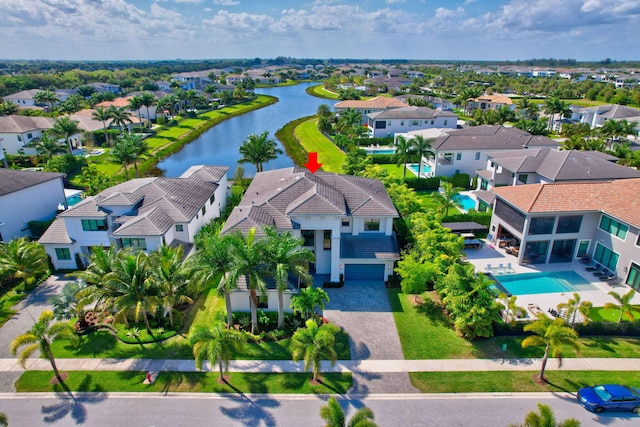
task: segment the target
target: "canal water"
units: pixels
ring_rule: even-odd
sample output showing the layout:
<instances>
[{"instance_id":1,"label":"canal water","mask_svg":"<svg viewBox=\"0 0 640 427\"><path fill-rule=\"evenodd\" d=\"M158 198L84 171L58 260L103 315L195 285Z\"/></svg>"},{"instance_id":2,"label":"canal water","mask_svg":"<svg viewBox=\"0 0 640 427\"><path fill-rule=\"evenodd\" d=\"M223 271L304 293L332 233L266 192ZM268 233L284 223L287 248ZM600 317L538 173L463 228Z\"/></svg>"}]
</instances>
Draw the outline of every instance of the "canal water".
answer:
<instances>
[{"instance_id":1,"label":"canal water","mask_svg":"<svg viewBox=\"0 0 640 427\"><path fill-rule=\"evenodd\" d=\"M305 88L319 83L304 83L293 86L288 86L256 89L256 93L277 97L279 101L271 105L224 121L210 129L175 153L159 163L157 167L164 177L178 177L191 166L203 164L229 167L229 178L233 177L240 155L238 149L251 133L259 134L265 131L269 131L269 138L276 141L280 149L285 150L273 134L287 123L298 118L315 114L319 105L326 104L332 108L336 101L314 97L306 94ZM293 161L283 153L277 158L263 165L264 170L269 170L293 166ZM253 176L255 172L255 165L244 162L245 176Z\"/></svg>"}]
</instances>

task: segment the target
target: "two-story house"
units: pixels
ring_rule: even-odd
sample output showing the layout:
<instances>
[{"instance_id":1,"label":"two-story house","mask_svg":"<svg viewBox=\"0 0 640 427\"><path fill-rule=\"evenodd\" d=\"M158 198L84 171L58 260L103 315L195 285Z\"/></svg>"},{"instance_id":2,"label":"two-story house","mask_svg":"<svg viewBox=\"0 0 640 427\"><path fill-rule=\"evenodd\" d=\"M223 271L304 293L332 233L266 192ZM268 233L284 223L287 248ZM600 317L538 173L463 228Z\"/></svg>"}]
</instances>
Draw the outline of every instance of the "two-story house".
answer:
<instances>
[{"instance_id":1,"label":"two-story house","mask_svg":"<svg viewBox=\"0 0 640 427\"><path fill-rule=\"evenodd\" d=\"M2 140L2 146L7 154L17 154L21 151L28 155L33 155L37 154L35 148L29 145L42 135L47 130L51 129L54 123L54 119L49 117L31 116L9 115L0 117L0 140ZM82 148L81 132L78 133L70 136L69 140L73 150ZM65 138L60 138L60 142L66 144Z\"/></svg>"},{"instance_id":2,"label":"two-story house","mask_svg":"<svg viewBox=\"0 0 640 427\"><path fill-rule=\"evenodd\" d=\"M636 290L640 290L640 198L640 178L611 181L520 185L494 188L496 195L488 239L495 243L504 238L517 242L512 244L518 248L517 259L519 263L537 264L571 262L587 255L601 266L610 271Z\"/></svg>"},{"instance_id":3,"label":"two-story house","mask_svg":"<svg viewBox=\"0 0 640 427\"><path fill-rule=\"evenodd\" d=\"M367 114L367 122L369 137L373 138L382 137L393 137L397 133L406 133L412 131L437 128L440 129L444 128L455 129L457 126L457 116L454 112L431 109L427 107L410 106L372 113Z\"/></svg>"},{"instance_id":4,"label":"two-story house","mask_svg":"<svg viewBox=\"0 0 640 427\"><path fill-rule=\"evenodd\" d=\"M334 105L334 109L337 115L339 115L348 109L351 109L362 114L362 125L367 124L368 121L367 114L399 108L408 107L408 104L398 99L383 97L375 97L367 100L347 100L338 102Z\"/></svg>"},{"instance_id":5,"label":"two-story house","mask_svg":"<svg viewBox=\"0 0 640 427\"><path fill-rule=\"evenodd\" d=\"M495 110L501 107L507 107L512 110L515 110L515 105L509 96L501 94L494 94L490 95L483 95L477 98L472 98L468 100L464 110L469 114L473 111L477 109L484 111L494 109Z\"/></svg>"},{"instance_id":6,"label":"two-story house","mask_svg":"<svg viewBox=\"0 0 640 427\"><path fill-rule=\"evenodd\" d=\"M60 214L39 240L44 247L56 269L77 269L80 263L86 263L93 247L114 245L119 248L130 248L152 251L163 245L184 244L188 248L194 243L194 237L203 226L219 216L227 202L227 166L192 166L178 178L142 178L134 179L107 189L94 196L88 197Z\"/></svg>"},{"instance_id":7,"label":"two-story house","mask_svg":"<svg viewBox=\"0 0 640 427\"><path fill-rule=\"evenodd\" d=\"M630 122L640 123L640 109L638 109L622 105L614 104L606 104L608 105L603 105L588 107L571 106L571 121L582 123L587 123L592 129L603 125L606 120L626 120Z\"/></svg>"},{"instance_id":8,"label":"two-story house","mask_svg":"<svg viewBox=\"0 0 640 427\"><path fill-rule=\"evenodd\" d=\"M24 171L0 168L0 242L31 235L28 224L31 221L42 221L49 220L55 217L59 204L65 204L64 181L63 183L64 173Z\"/></svg>"},{"instance_id":9,"label":"two-story house","mask_svg":"<svg viewBox=\"0 0 640 427\"><path fill-rule=\"evenodd\" d=\"M312 274L325 275L330 281L349 280L387 280L392 273L394 264L399 257L396 236L392 229L393 219L399 216L381 181L373 179L320 172L312 174L306 169L286 168L257 173L239 205L235 207L221 232L225 234L238 230L245 233L252 228L256 228L256 236L262 236L264 226L274 226L278 232L289 232L303 240L303 246L315 253L315 262L311 269ZM245 291L234 292L234 306L249 308L249 299ZM274 291L269 296L269 307L275 308L277 295Z\"/></svg>"}]
</instances>

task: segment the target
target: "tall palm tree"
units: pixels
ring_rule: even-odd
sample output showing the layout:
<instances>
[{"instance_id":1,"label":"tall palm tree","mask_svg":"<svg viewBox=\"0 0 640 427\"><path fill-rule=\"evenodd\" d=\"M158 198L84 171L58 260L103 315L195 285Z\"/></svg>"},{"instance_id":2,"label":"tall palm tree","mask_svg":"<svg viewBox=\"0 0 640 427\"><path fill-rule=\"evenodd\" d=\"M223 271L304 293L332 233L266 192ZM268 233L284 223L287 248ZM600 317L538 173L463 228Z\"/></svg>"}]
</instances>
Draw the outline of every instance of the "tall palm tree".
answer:
<instances>
[{"instance_id":1,"label":"tall palm tree","mask_svg":"<svg viewBox=\"0 0 640 427\"><path fill-rule=\"evenodd\" d=\"M26 360L33 355L35 351L39 349L41 354L45 356L49 361L53 369L55 376L61 385L64 381L57 367L51 347L51 342L62 340L77 341L77 336L72 326L67 322L58 322L51 325L51 321L55 318L50 310L46 310L41 313L38 321L34 324L28 332L18 336L11 342L10 347L12 354L16 355L21 347L25 346L17 357L23 368L25 368Z\"/></svg>"},{"instance_id":2,"label":"tall palm tree","mask_svg":"<svg viewBox=\"0 0 640 427\"><path fill-rule=\"evenodd\" d=\"M559 318L553 319L549 318L543 313L539 313L536 320L524 326L524 331L532 332L536 335L531 335L525 338L521 344L523 348L534 346L545 346L545 349L540 372L538 376L539 380L544 380L544 374L548 358L550 354L558 360L560 367L562 363L562 346L572 347L575 351L579 351L580 347L578 340L578 335L576 331L565 324L564 319Z\"/></svg>"},{"instance_id":3,"label":"tall palm tree","mask_svg":"<svg viewBox=\"0 0 640 427\"><path fill-rule=\"evenodd\" d=\"M555 115L560 113L560 117L566 117L571 115L571 111L569 107L569 103L563 101L556 97L552 97L545 100L544 112L549 115L549 130L553 131L555 123Z\"/></svg>"},{"instance_id":4,"label":"tall palm tree","mask_svg":"<svg viewBox=\"0 0 640 427\"><path fill-rule=\"evenodd\" d=\"M264 163L277 158L277 154L283 154L283 152L277 145L275 141L268 139L268 131L265 131L259 135L251 134L248 137L239 148L239 151L242 156L238 161L238 163L251 163L255 165L257 172L262 172Z\"/></svg>"},{"instance_id":5,"label":"tall palm tree","mask_svg":"<svg viewBox=\"0 0 640 427\"><path fill-rule=\"evenodd\" d=\"M616 300L619 303L617 304L610 302L605 303L604 308L607 309L620 309L620 314L617 323L620 324L623 316L628 318L630 321L634 321L633 311L639 311L632 306L631 301L635 294L635 290L631 289L627 294L621 295L611 290L608 294Z\"/></svg>"},{"instance_id":6,"label":"tall palm tree","mask_svg":"<svg viewBox=\"0 0 640 427\"><path fill-rule=\"evenodd\" d=\"M182 244L174 247L163 245L152 253L149 258L151 271L151 284L150 286L159 290L159 297L169 316L169 321L172 329L174 325L173 318L173 309L176 304L186 303L193 304L193 299L187 294L191 291L188 270L184 263L184 252Z\"/></svg>"},{"instance_id":7,"label":"tall palm tree","mask_svg":"<svg viewBox=\"0 0 640 427\"><path fill-rule=\"evenodd\" d=\"M169 111L170 115L175 115L176 111L176 105L178 105L180 101L174 94L170 94L160 98L157 102L158 107Z\"/></svg>"},{"instance_id":8,"label":"tall palm tree","mask_svg":"<svg viewBox=\"0 0 640 427\"><path fill-rule=\"evenodd\" d=\"M126 145L131 146L131 160L134 164L135 174L136 178L139 177L138 162L142 160L143 156L147 154L149 150L147 143L142 135L129 132L121 134L120 139L126 141Z\"/></svg>"},{"instance_id":9,"label":"tall palm tree","mask_svg":"<svg viewBox=\"0 0 640 427\"><path fill-rule=\"evenodd\" d=\"M407 164L408 160L413 148L413 142L404 137L398 134L395 139L394 145L396 148L393 158L396 162L397 165L403 164L403 178L407 179L406 178L407 168Z\"/></svg>"},{"instance_id":10,"label":"tall palm tree","mask_svg":"<svg viewBox=\"0 0 640 427\"><path fill-rule=\"evenodd\" d=\"M142 251L131 253L124 251L116 259L112 272L108 273L105 278L105 290L109 296L109 305L116 310L115 317L127 324L129 311L133 311L135 321L138 322L141 315L146 329L151 334L151 328L149 324L147 313L154 313L157 307L161 301L159 297L159 290L153 283L151 279L151 273L148 262L148 255Z\"/></svg>"},{"instance_id":11,"label":"tall palm tree","mask_svg":"<svg viewBox=\"0 0 640 427\"><path fill-rule=\"evenodd\" d=\"M313 381L318 381L322 360L329 360L332 367L337 359L337 354L335 350L335 336L339 331L338 327L331 323L327 323L319 326L315 319L310 319L305 322L306 327L297 330L294 334L291 341L291 349L293 360L296 361L303 360L305 370L312 366L313 376Z\"/></svg>"},{"instance_id":12,"label":"tall palm tree","mask_svg":"<svg viewBox=\"0 0 640 427\"><path fill-rule=\"evenodd\" d=\"M65 153L67 150L64 146L59 143L57 138L54 137L45 132L33 143L33 145L37 153L45 158L46 161L50 160L56 155Z\"/></svg>"},{"instance_id":13,"label":"tall palm tree","mask_svg":"<svg viewBox=\"0 0 640 427\"><path fill-rule=\"evenodd\" d=\"M227 282L237 283L240 278L244 278L250 294L250 300L252 331L254 334L258 332L257 309L258 301L258 292L264 294L266 287L264 279L266 273L265 269L267 261L264 255L265 240L256 240L255 236L256 230L253 228L249 230L246 236L239 232L235 233L233 238L230 241L231 263L228 269L228 274L222 279L225 287Z\"/></svg>"},{"instance_id":14,"label":"tall palm tree","mask_svg":"<svg viewBox=\"0 0 640 427\"><path fill-rule=\"evenodd\" d=\"M8 100L4 100L0 101L0 116L10 115L16 113L19 109L18 105Z\"/></svg>"},{"instance_id":15,"label":"tall palm tree","mask_svg":"<svg viewBox=\"0 0 640 427\"><path fill-rule=\"evenodd\" d=\"M419 156L419 176L423 175L422 174L423 157L428 156L430 152L431 145L435 140L432 138L426 139L421 135L417 135L412 138L411 142L413 149Z\"/></svg>"},{"instance_id":16,"label":"tall palm tree","mask_svg":"<svg viewBox=\"0 0 640 427\"><path fill-rule=\"evenodd\" d=\"M300 290L300 292L292 297L291 308L294 313L299 314L306 320L316 316L316 308L324 309L325 303L329 302L329 296L323 289L310 286Z\"/></svg>"},{"instance_id":17,"label":"tall palm tree","mask_svg":"<svg viewBox=\"0 0 640 427\"><path fill-rule=\"evenodd\" d=\"M75 134L79 133L80 130L78 126L78 122L72 119L68 116L64 117L60 117L54 120L52 127L52 132L55 134L65 138L68 148L69 154L73 154L73 149L71 144L70 137Z\"/></svg>"},{"instance_id":18,"label":"tall palm tree","mask_svg":"<svg viewBox=\"0 0 640 427\"><path fill-rule=\"evenodd\" d=\"M135 110L138 117L139 121L141 127L144 127L143 122L141 118L141 111L140 111L143 105L143 100L141 96L139 95L135 95L128 99L129 109L131 110Z\"/></svg>"},{"instance_id":19,"label":"tall palm tree","mask_svg":"<svg viewBox=\"0 0 640 427\"><path fill-rule=\"evenodd\" d=\"M35 102L47 104L49 111L52 111L53 104L60 101L55 92L48 90L43 90L45 91L40 91L35 94L33 98Z\"/></svg>"},{"instance_id":20,"label":"tall palm tree","mask_svg":"<svg viewBox=\"0 0 640 427\"><path fill-rule=\"evenodd\" d=\"M127 123L131 123L131 120L129 116L129 112L128 108L124 106L122 107L116 107L112 105L108 109L111 116L112 122L114 125L118 126L119 132L122 135L123 126L127 125Z\"/></svg>"},{"instance_id":21,"label":"tall palm tree","mask_svg":"<svg viewBox=\"0 0 640 427\"><path fill-rule=\"evenodd\" d=\"M297 238L288 232L279 235L273 227L264 228L266 233L265 244L266 259L268 259L269 265L268 270L273 272L278 293L278 328L284 328L284 292L289 286L289 275L295 276L306 285L310 284L312 279L308 271L309 262L313 262L315 259L314 253L308 249L302 248L302 239Z\"/></svg>"},{"instance_id":22,"label":"tall palm tree","mask_svg":"<svg viewBox=\"0 0 640 427\"><path fill-rule=\"evenodd\" d=\"M521 117L528 120L537 120L538 116L538 106L527 97L522 97L517 103L516 110Z\"/></svg>"},{"instance_id":23,"label":"tall palm tree","mask_svg":"<svg viewBox=\"0 0 640 427\"><path fill-rule=\"evenodd\" d=\"M326 427L375 427L378 425L374 423L374 414L370 409L365 407L359 408L351 418L347 424L345 415L336 398L332 396L327 400L327 405L320 408L320 414L322 419L326 421Z\"/></svg>"},{"instance_id":24,"label":"tall palm tree","mask_svg":"<svg viewBox=\"0 0 640 427\"><path fill-rule=\"evenodd\" d=\"M135 135L128 132L123 134L114 141L110 154L117 162L123 165L126 180L128 180L128 170L127 166L136 159L138 158L136 151L136 147L133 140L139 136L128 138L127 135ZM138 173L137 168L136 169L136 178Z\"/></svg>"},{"instance_id":25,"label":"tall palm tree","mask_svg":"<svg viewBox=\"0 0 640 427\"><path fill-rule=\"evenodd\" d=\"M580 314L582 315L582 323L586 325L590 322L589 314L591 309L593 305L590 301L581 301L581 296L577 292L573 294L573 298L568 300L567 302L560 303L557 307L558 311L562 310L566 310L564 317L566 322L574 327L576 320L577 315Z\"/></svg>"},{"instance_id":26,"label":"tall palm tree","mask_svg":"<svg viewBox=\"0 0 640 427\"><path fill-rule=\"evenodd\" d=\"M101 121L103 125L105 140L105 144L109 146L109 142L107 126L106 122L112 119L112 110L102 107L96 107L92 114L92 118L95 120Z\"/></svg>"},{"instance_id":27,"label":"tall palm tree","mask_svg":"<svg viewBox=\"0 0 640 427\"><path fill-rule=\"evenodd\" d=\"M196 365L198 369L202 368L203 361L208 360L212 367L217 363L219 370L219 381L225 381L223 368L228 369L229 362L241 339L240 334L234 329L229 329L225 328L222 322L217 322L211 326L197 325L189 335L189 342L192 346Z\"/></svg>"},{"instance_id":28,"label":"tall palm tree","mask_svg":"<svg viewBox=\"0 0 640 427\"><path fill-rule=\"evenodd\" d=\"M449 211L451 208L460 207L462 206L460 202L456 200L455 196L456 197L462 189L454 186L452 182L446 181L442 181L441 186L442 191L435 194L435 199L438 204L438 210L444 213L445 217L449 215Z\"/></svg>"},{"instance_id":29,"label":"tall palm tree","mask_svg":"<svg viewBox=\"0 0 640 427\"><path fill-rule=\"evenodd\" d=\"M143 92L140 96L141 100L141 104L146 108L147 116L149 127L151 127L151 120L149 111L149 107L156 105L157 101L157 100L153 94L149 92Z\"/></svg>"},{"instance_id":30,"label":"tall palm tree","mask_svg":"<svg viewBox=\"0 0 640 427\"><path fill-rule=\"evenodd\" d=\"M518 312L522 309L516 305L517 296L514 295L510 296L504 293L500 293L498 297L501 301L501 308L505 310L505 314L504 319L505 323L511 325L511 326L515 325L518 314Z\"/></svg>"},{"instance_id":31,"label":"tall palm tree","mask_svg":"<svg viewBox=\"0 0 640 427\"><path fill-rule=\"evenodd\" d=\"M35 280L49 271L47 255L42 246L36 242L32 242L24 238L13 239L8 242L0 244L0 278L8 278L21 281L24 285L31 285Z\"/></svg>"},{"instance_id":32,"label":"tall palm tree","mask_svg":"<svg viewBox=\"0 0 640 427\"><path fill-rule=\"evenodd\" d=\"M192 256L187 259L188 268L193 272L192 279L198 282L200 287L203 288L210 283L214 283L219 292L224 294L227 316L227 326L232 328L233 322L231 296L231 292L237 288L237 281L224 280L231 265L232 257L230 250L231 240L238 237L237 235L228 235L220 236L217 229L214 233L199 233L196 237L196 246L198 250Z\"/></svg>"}]
</instances>

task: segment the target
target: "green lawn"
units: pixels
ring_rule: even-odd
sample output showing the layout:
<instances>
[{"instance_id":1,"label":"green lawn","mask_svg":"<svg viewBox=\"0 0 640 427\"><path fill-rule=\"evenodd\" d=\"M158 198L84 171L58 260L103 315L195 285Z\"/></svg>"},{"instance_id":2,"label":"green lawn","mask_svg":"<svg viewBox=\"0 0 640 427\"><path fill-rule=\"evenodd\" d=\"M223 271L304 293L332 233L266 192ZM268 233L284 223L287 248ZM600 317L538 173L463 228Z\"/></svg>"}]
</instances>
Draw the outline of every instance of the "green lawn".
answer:
<instances>
[{"instance_id":1,"label":"green lawn","mask_svg":"<svg viewBox=\"0 0 640 427\"><path fill-rule=\"evenodd\" d=\"M95 392L153 392L157 393L178 392L225 393L259 393L280 394L285 393L308 394L344 394L352 386L352 375L348 373L343 374L329 373L322 375L322 383L316 386L309 384L311 373L287 373L283 374L261 373L229 373L229 384L220 384L216 381L219 377L218 372L160 372L154 384L143 384L146 372L136 371L117 372L113 371L69 371L65 383L72 391ZM16 392L62 392L63 388L58 385L51 385L50 380L53 376L53 371L25 371L16 383Z\"/></svg>"},{"instance_id":2,"label":"green lawn","mask_svg":"<svg viewBox=\"0 0 640 427\"><path fill-rule=\"evenodd\" d=\"M297 127L294 132L295 137L298 139L307 152L318 152L318 162L323 164L322 170L328 172L341 173L343 164L347 155L334 145L334 144L318 131L316 123L317 119L313 118L304 122Z\"/></svg>"},{"instance_id":3,"label":"green lawn","mask_svg":"<svg viewBox=\"0 0 640 427\"><path fill-rule=\"evenodd\" d=\"M320 85L311 86L306 89L306 91L309 95L327 99L338 100L340 96L336 93L325 89L323 84L318 84Z\"/></svg>"},{"instance_id":4,"label":"green lawn","mask_svg":"<svg viewBox=\"0 0 640 427\"><path fill-rule=\"evenodd\" d=\"M496 392L575 392L581 387L605 383L622 383L640 387L640 372L600 371L559 371L545 370L545 376L548 380L548 384L538 384L532 380L533 375L537 375L540 371L502 371L480 372L430 372L410 373L411 384L423 393Z\"/></svg>"},{"instance_id":5,"label":"green lawn","mask_svg":"<svg viewBox=\"0 0 640 427\"><path fill-rule=\"evenodd\" d=\"M401 293L398 289L390 289L388 292L405 359L488 358L538 358L543 356L543 349L539 347L522 348L521 343L524 336L497 336L490 339L480 339L469 342L460 337L452 327L437 303L437 296L434 291L421 294L422 304L415 304L412 296ZM640 339L629 337L592 336L580 338L581 352L578 356L568 348L563 350L563 357L624 358L640 358ZM506 344L506 351L502 351L502 346Z\"/></svg>"},{"instance_id":6,"label":"green lawn","mask_svg":"<svg viewBox=\"0 0 640 427\"><path fill-rule=\"evenodd\" d=\"M403 167L402 165L388 164L379 164L376 166L379 166L383 169L388 172L389 176L397 178L402 178L403 176ZM410 177L415 176L410 172L412 171L407 170L407 177Z\"/></svg>"},{"instance_id":7,"label":"green lawn","mask_svg":"<svg viewBox=\"0 0 640 427\"><path fill-rule=\"evenodd\" d=\"M597 322L617 322L620 317L620 309L606 309L603 307L592 307L589 313L589 317L592 321ZM635 306L635 310L632 313L635 322L640 320L640 306ZM629 320L626 316L622 316L622 322L628 322Z\"/></svg>"}]
</instances>

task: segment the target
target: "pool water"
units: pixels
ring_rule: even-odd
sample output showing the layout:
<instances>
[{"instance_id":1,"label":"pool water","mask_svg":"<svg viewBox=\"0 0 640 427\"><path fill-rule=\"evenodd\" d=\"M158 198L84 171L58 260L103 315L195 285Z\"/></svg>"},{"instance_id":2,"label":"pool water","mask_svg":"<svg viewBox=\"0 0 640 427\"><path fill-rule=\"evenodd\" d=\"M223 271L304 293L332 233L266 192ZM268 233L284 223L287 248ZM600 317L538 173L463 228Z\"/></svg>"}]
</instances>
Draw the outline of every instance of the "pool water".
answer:
<instances>
[{"instance_id":1,"label":"pool water","mask_svg":"<svg viewBox=\"0 0 640 427\"><path fill-rule=\"evenodd\" d=\"M407 164L407 167L417 175L418 175L419 165L418 163L410 163L412 164ZM431 166L423 163L422 168L422 173L425 174L430 173L432 170Z\"/></svg>"},{"instance_id":2,"label":"pool water","mask_svg":"<svg viewBox=\"0 0 640 427\"><path fill-rule=\"evenodd\" d=\"M388 154L395 154L395 150L393 149L369 149L365 150L368 155Z\"/></svg>"},{"instance_id":3,"label":"pool water","mask_svg":"<svg viewBox=\"0 0 640 427\"><path fill-rule=\"evenodd\" d=\"M528 273L498 275L494 277L500 286L506 290L512 295L527 295L544 293L577 292L597 290L598 289L577 273L574 271L560 271L556 272Z\"/></svg>"},{"instance_id":4,"label":"pool water","mask_svg":"<svg viewBox=\"0 0 640 427\"><path fill-rule=\"evenodd\" d=\"M475 209L476 207L476 200L471 197L467 195L463 195L457 194L453 199L459 202L464 210L467 211L471 209Z\"/></svg>"},{"instance_id":5,"label":"pool water","mask_svg":"<svg viewBox=\"0 0 640 427\"><path fill-rule=\"evenodd\" d=\"M78 194L76 195L74 195L67 198L67 204L69 207L74 205L82 201L82 197Z\"/></svg>"}]
</instances>

